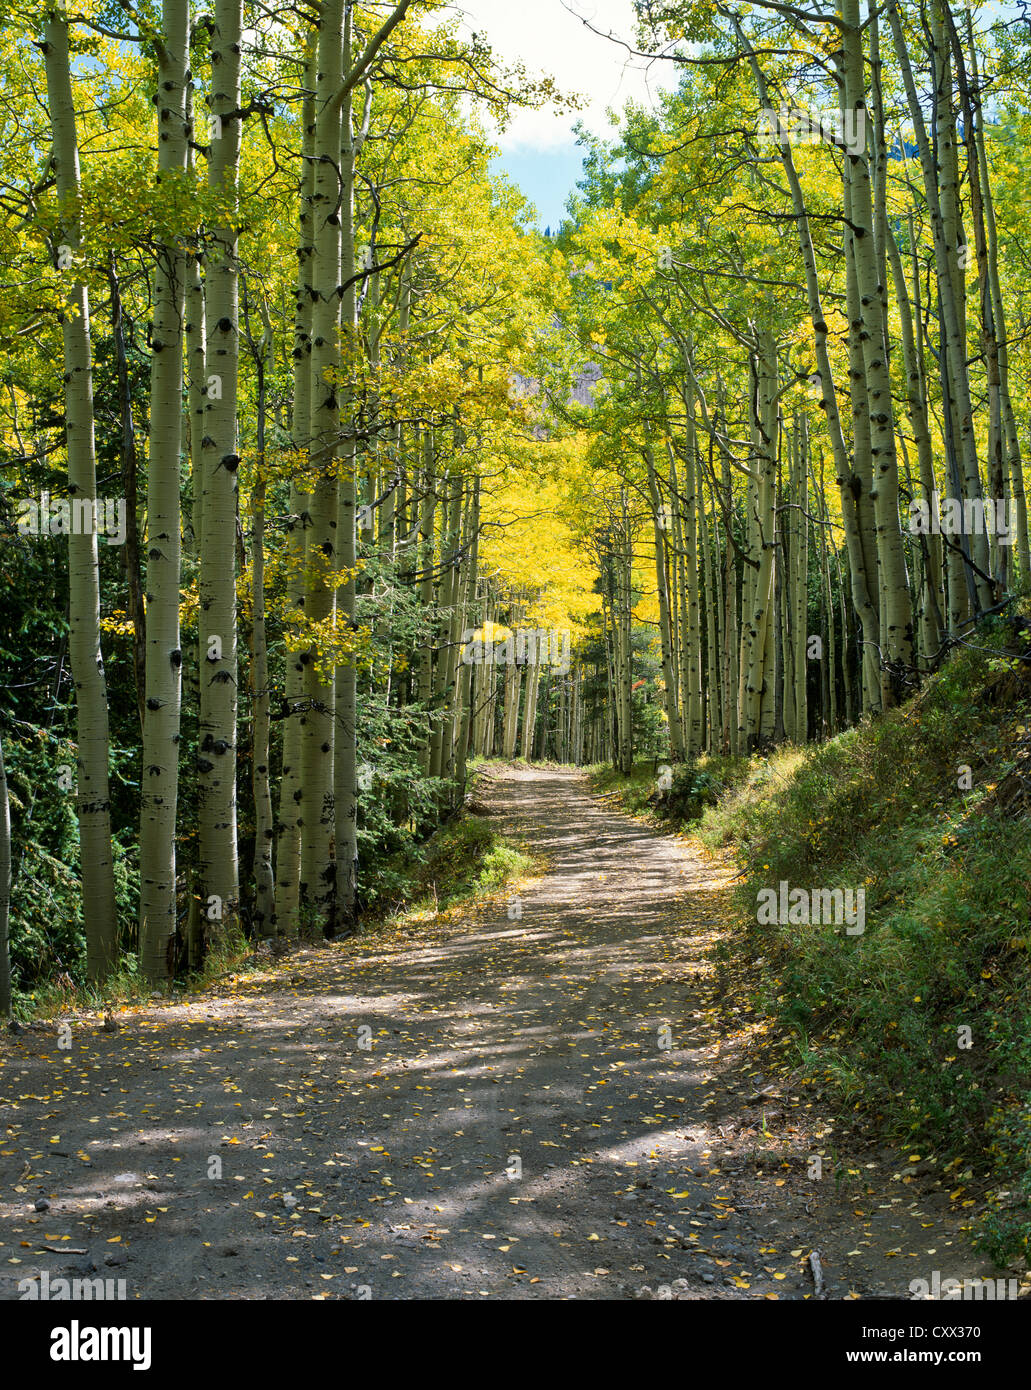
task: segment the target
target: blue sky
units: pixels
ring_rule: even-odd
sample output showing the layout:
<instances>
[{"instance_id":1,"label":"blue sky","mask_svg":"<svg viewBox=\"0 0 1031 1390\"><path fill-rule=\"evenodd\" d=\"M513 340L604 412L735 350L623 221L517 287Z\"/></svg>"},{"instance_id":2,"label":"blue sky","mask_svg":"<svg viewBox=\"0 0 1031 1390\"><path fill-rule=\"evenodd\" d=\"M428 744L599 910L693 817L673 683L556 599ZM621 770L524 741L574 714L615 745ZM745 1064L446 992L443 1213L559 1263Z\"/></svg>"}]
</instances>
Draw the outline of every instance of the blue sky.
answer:
<instances>
[{"instance_id":1,"label":"blue sky","mask_svg":"<svg viewBox=\"0 0 1031 1390\"><path fill-rule=\"evenodd\" d=\"M596 134L612 133L606 114L608 108L619 111L629 98L650 103L655 98L657 77L670 82L670 70L649 72L642 61L628 57L625 49L588 29L577 16L586 17L595 28L632 42L634 21L632 0L461 0L453 7L464 15L463 27L470 32L485 33L502 59L521 59L532 73L548 72L563 93L580 95L583 104L579 112L563 114L550 109L517 113L507 131L495 137L502 150L495 166L505 172L538 207L538 226L556 228L562 220L564 205L582 172L582 160L572 127L578 118Z\"/></svg>"},{"instance_id":2,"label":"blue sky","mask_svg":"<svg viewBox=\"0 0 1031 1390\"><path fill-rule=\"evenodd\" d=\"M563 220L566 201L582 174L582 154L570 140L570 148L541 151L517 151L503 155L493 162L492 171L505 173L535 205L538 212L537 225L542 229L549 226L554 232Z\"/></svg>"}]
</instances>

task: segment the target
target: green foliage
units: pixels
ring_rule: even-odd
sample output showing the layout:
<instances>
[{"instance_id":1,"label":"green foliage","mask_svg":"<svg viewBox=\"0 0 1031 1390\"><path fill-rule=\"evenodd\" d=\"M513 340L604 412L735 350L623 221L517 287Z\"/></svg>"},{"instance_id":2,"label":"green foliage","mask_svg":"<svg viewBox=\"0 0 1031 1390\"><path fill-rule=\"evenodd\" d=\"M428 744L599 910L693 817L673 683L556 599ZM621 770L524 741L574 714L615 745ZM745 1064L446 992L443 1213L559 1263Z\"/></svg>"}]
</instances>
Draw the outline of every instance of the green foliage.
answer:
<instances>
[{"instance_id":1,"label":"green foliage","mask_svg":"<svg viewBox=\"0 0 1031 1390\"><path fill-rule=\"evenodd\" d=\"M613 794L622 808L634 814L646 813L675 828L692 825L718 804L728 791L738 788L746 778L755 777L758 760L719 755L703 755L675 765L664 764L659 760L635 765L632 776L624 777L604 764L588 769L592 785L597 791ZM668 789L659 785L663 766L668 768L672 781Z\"/></svg>"},{"instance_id":2,"label":"green foliage","mask_svg":"<svg viewBox=\"0 0 1031 1390\"><path fill-rule=\"evenodd\" d=\"M474 815L461 815L439 829L423 843L395 856L377 876L382 888L382 902L396 911L420 909L438 912L470 900L500 892L533 869L534 860L527 850L506 840L488 820Z\"/></svg>"},{"instance_id":3,"label":"green foliage","mask_svg":"<svg viewBox=\"0 0 1031 1390\"><path fill-rule=\"evenodd\" d=\"M805 754L793 751L756 761L738 789L705 813L700 833L711 847L733 842L746 873L738 893L750 943L766 972L759 1005L797 1033L802 1065L906 1152L935 1152L974 1162L1001 1186L981 1227L980 1242L999 1261L1031 1253L1031 937L1027 919L1031 861L1026 774L1027 717L1031 706L1031 679L1026 662L1015 672L1003 653L1013 647L1013 629L998 622L911 703ZM756 925L757 892L783 881L794 887L863 888L866 894L866 932L852 936L825 926ZM972 787L964 790L962 768L972 769Z\"/></svg>"},{"instance_id":4,"label":"green foliage","mask_svg":"<svg viewBox=\"0 0 1031 1390\"><path fill-rule=\"evenodd\" d=\"M499 891L512 879L528 871L531 861L525 853L507 843L489 822L481 817L469 816L460 819L440 832L429 844L422 861L420 878L432 885L442 904L446 906L475 892L489 893Z\"/></svg>"},{"instance_id":5,"label":"green foliage","mask_svg":"<svg viewBox=\"0 0 1031 1390\"><path fill-rule=\"evenodd\" d=\"M672 769L672 785L657 802L655 809L660 818L681 824L697 821L708 807L716 804L719 798L727 789L736 768L735 760L712 758L690 760Z\"/></svg>"},{"instance_id":6,"label":"green foliage","mask_svg":"<svg viewBox=\"0 0 1031 1390\"><path fill-rule=\"evenodd\" d=\"M591 785L595 791L612 797L625 810L632 814L640 814L646 811L657 785L659 761L636 763L631 776L625 776L607 764L598 764L585 769Z\"/></svg>"},{"instance_id":7,"label":"green foliage","mask_svg":"<svg viewBox=\"0 0 1031 1390\"><path fill-rule=\"evenodd\" d=\"M40 729L21 739L4 738L13 828L17 847L11 911L11 961L14 992L25 991L61 971L73 978L80 974L86 951L79 906L78 841L72 792L58 790L59 768L74 768L74 753L67 741L50 737Z\"/></svg>"}]
</instances>

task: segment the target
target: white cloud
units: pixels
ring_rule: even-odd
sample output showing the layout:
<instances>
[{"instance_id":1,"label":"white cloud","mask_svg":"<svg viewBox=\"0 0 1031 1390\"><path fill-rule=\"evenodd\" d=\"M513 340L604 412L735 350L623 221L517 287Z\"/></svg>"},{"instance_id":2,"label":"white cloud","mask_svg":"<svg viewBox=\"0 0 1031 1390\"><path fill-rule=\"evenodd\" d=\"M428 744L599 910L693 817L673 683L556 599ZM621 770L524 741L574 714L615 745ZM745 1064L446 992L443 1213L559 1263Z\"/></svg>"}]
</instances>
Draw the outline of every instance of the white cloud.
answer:
<instances>
[{"instance_id":1,"label":"white cloud","mask_svg":"<svg viewBox=\"0 0 1031 1390\"><path fill-rule=\"evenodd\" d=\"M568 148L573 121L579 119L596 134L612 134L605 115L607 107L620 111L628 98L652 105L661 84L670 85L670 75L658 64L648 67L647 61L629 54L626 48L603 35L611 34L634 47L634 12L631 0L524 0L458 0L454 8L463 16L462 30L486 35L501 60L522 60L530 73L548 73L563 93L579 93L585 103L577 113L560 115L553 108L517 112L499 141L505 154ZM589 21L590 28L578 16Z\"/></svg>"}]
</instances>

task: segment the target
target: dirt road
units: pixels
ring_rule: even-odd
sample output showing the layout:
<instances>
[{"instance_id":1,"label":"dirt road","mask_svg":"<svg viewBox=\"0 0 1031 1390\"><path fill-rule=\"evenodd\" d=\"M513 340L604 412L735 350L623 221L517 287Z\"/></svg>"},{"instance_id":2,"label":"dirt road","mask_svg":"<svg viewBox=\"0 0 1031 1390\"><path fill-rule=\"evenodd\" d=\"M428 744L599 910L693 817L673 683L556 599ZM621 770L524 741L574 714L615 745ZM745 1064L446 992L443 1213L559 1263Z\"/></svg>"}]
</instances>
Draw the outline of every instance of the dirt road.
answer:
<instances>
[{"instance_id":1,"label":"dirt road","mask_svg":"<svg viewBox=\"0 0 1031 1390\"><path fill-rule=\"evenodd\" d=\"M0 1298L19 1298L27 1278L124 1278L127 1298L762 1298L816 1297L812 1249L818 1250L824 1297L907 1297L911 1278L978 1273L943 1189L908 1172L892 1153L841 1154L813 1091L768 1082L748 1057L757 1024L727 992L706 953L727 920L727 878L680 839L658 835L601 803L569 772L509 769L491 773L477 798L550 861L550 870L515 899L470 916L304 952L265 974L242 976L217 993L117 1015L117 1033L80 1019L68 1031L30 1031L0 1042Z\"/></svg>"}]
</instances>

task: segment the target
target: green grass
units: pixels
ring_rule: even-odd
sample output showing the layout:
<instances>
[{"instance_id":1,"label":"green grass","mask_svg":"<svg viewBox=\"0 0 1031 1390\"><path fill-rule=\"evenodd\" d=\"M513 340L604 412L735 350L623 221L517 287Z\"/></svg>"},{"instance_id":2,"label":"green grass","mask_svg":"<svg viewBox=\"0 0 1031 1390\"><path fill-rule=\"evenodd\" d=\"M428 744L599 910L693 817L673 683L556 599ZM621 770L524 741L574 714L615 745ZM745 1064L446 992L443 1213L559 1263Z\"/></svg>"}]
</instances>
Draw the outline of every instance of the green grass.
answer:
<instances>
[{"instance_id":1,"label":"green grass","mask_svg":"<svg viewBox=\"0 0 1031 1390\"><path fill-rule=\"evenodd\" d=\"M647 813L649 798L657 791L657 768L662 764L647 762L636 764L631 775L627 776L614 771L609 764L599 764L587 767L585 771L593 790L601 794L614 796L624 810L632 814Z\"/></svg>"},{"instance_id":2,"label":"green grass","mask_svg":"<svg viewBox=\"0 0 1031 1390\"><path fill-rule=\"evenodd\" d=\"M411 864L400 910L417 912L430 910L441 912L499 892L532 872L535 861L526 849L509 841L485 818L473 815L463 815L438 830L427 842Z\"/></svg>"},{"instance_id":3,"label":"green grass","mask_svg":"<svg viewBox=\"0 0 1031 1390\"><path fill-rule=\"evenodd\" d=\"M786 749L729 772L724 785L689 823L708 848L732 847L741 868L739 950L762 966L756 1003L794 1036L800 1069L836 1093L841 1108L909 1156L931 1157L972 1185L957 1200L976 1199L989 1188L978 1243L1001 1264L1020 1256L1031 1264L1031 694L1031 665L1006 655L1029 648L1028 626L997 620L905 706L810 750ZM756 923L757 892L783 880L792 887L865 889L866 932L848 937L843 927ZM651 804L642 795L651 767L639 770L624 791L626 808ZM969 767L971 787L959 785Z\"/></svg>"},{"instance_id":4,"label":"green grass","mask_svg":"<svg viewBox=\"0 0 1031 1390\"><path fill-rule=\"evenodd\" d=\"M630 777L617 773L607 764L595 765L586 769L593 789L600 794L612 796L624 810L636 815L643 815L672 829L693 828L706 809L715 805L728 791L741 785L752 773L753 765L748 758L713 755L699 757L682 764L674 765L657 760L636 764ZM663 774L670 785L663 785Z\"/></svg>"}]
</instances>

